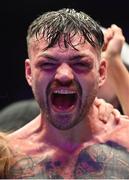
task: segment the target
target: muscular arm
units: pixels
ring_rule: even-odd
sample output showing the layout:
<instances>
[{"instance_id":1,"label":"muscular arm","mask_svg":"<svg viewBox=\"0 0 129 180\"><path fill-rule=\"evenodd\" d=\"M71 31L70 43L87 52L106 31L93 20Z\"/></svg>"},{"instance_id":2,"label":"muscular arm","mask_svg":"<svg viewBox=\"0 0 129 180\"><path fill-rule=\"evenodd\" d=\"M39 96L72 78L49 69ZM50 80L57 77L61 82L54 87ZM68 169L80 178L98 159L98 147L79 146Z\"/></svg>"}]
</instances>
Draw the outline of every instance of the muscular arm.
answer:
<instances>
[{"instance_id":1,"label":"muscular arm","mask_svg":"<svg viewBox=\"0 0 129 180\"><path fill-rule=\"evenodd\" d=\"M114 89L122 107L124 114L129 116L129 74L126 68L122 62L121 62L119 57L115 57L117 58L113 60L117 61L113 63L116 63L114 64L114 68L112 67L109 68L109 72L111 81L112 81Z\"/></svg>"},{"instance_id":2,"label":"muscular arm","mask_svg":"<svg viewBox=\"0 0 129 180\"><path fill-rule=\"evenodd\" d=\"M124 114L129 116L129 73L122 61L121 54L121 52L125 39L120 28L115 25L112 25L110 29L109 27L105 33L105 41L106 47L103 52L102 54L104 58L108 60L108 78L110 82L111 82L117 96L122 107Z\"/></svg>"}]
</instances>

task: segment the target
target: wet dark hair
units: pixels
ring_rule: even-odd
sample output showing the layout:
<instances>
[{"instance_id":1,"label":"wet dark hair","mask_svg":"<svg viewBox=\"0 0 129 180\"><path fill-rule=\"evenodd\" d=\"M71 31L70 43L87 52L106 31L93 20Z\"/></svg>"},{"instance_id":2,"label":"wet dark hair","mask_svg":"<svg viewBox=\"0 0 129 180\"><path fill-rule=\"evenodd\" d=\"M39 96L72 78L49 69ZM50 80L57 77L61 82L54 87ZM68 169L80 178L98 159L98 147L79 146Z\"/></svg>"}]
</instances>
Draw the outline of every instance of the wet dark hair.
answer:
<instances>
[{"instance_id":1,"label":"wet dark hair","mask_svg":"<svg viewBox=\"0 0 129 180\"><path fill-rule=\"evenodd\" d=\"M78 12L73 9L65 9L65 8L60 10L47 12L43 14L36 19L32 22L28 29L27 40L28 45L29 45L29 41L34 35L38 41L39 36L41 38L45 38L46 41L47 39L48 45L45 49L52 47L57 43L59 43L60 38L63 36L65 48L69 45L76 49L71 40L75 35L79 34L83 36L84 38L84 42L87 41L94 47L102 48L103 43L104 41L104 37L99 25L96 21L95 21L88 15L83 12Z\"/></svg>"}]
</instances>

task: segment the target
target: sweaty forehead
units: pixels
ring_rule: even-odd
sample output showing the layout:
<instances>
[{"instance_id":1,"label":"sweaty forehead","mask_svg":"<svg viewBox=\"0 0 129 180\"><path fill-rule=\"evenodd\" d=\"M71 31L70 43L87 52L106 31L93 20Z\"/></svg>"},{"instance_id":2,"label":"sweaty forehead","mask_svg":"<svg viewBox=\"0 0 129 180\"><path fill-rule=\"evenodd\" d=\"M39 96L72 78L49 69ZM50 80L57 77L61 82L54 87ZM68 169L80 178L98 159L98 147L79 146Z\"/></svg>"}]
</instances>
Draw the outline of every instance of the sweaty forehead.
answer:
<instances>
[{"instance_id":1,"label":"sweaty forehead","mask_svg":"<svg viewBox=\"0 0 129 180\"><path fill-rule=\"evenodd\" d=\"M69 45L66 47L64 43L64 39L62 37L59 42L56 43L56 44L49 48L45 50L46 46L47 48L48 42L43 38L42 38L38 40L34 38L33 38L30 40L28 49L29 57L33 57L37 55L37 54L41 54L45 52L48 52L52 54L56 53L68 56L71 54L75 55L81 53L85 53L90 55L91 54L99 55L100 53L100 51L96 48L92 46L89 42L86 41L85 42L83 37L79 36L76 35L72 40L72 44L74 47L74 48Z\"/></svg>"}]
</instances>

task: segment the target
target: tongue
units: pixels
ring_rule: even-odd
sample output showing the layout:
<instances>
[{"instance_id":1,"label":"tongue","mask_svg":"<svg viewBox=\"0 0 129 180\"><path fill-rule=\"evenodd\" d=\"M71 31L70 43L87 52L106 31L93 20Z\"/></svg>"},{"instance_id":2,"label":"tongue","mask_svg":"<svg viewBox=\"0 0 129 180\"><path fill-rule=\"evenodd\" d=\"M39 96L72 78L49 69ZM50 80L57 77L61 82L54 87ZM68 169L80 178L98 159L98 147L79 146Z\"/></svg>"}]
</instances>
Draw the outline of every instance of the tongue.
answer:
<instances>
[{"instance_id":1,"label":"tongue","mask_svg":"<svg viewBox=\"0 0 129 180\"><path fill-rule=\"evenodd\" d=\"M57 109L62 110L67 110L68 109L75 104L76 100L76 95L74 94L53 94L52 97L52 103Z\"/></svg>"}]
</instances>

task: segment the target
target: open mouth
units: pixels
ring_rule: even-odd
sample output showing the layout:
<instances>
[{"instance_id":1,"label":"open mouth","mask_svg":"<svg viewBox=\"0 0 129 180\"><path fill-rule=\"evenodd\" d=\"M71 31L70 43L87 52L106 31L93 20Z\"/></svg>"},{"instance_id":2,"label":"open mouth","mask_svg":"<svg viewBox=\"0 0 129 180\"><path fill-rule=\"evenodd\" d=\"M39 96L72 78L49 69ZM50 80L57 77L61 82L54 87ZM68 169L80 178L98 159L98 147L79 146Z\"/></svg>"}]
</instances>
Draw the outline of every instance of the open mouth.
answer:
<instances>
[{"instance_id":1,"label":"open mouth","mask_svg":"<svg viewBox=\"0 0 129 180\"><path fill-rule=\"evenodd\" d=\"M70 111L74 109L76 104L77 104L77 98L78 96L76 92L74 91L66 90L62 90L63 89L59 90L55 90L51 95L51 101L53 106L56 111Z\"/></svg>"}]
</instances>

